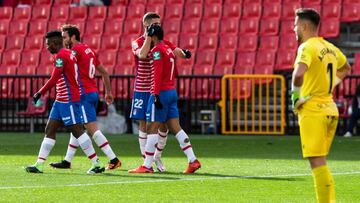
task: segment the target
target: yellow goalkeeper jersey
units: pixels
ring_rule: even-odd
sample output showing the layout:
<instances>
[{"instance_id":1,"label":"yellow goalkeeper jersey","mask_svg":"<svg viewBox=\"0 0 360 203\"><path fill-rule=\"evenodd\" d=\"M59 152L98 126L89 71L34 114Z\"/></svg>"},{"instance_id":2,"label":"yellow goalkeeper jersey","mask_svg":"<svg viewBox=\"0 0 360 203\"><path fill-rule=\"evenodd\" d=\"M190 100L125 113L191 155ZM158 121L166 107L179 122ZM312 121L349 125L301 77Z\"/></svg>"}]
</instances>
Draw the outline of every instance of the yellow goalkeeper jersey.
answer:
<instances>
[{"instance_id":1,"label":"yellow goalkeeper jersey","mask_svg":"<svg viewBox=\"0 0 360 203\"><path fill-rule=\"evenodd\" d=\"M295 68L298 63L303 63L307 65L307 69L304 75L303 84L302 83L300 97L311 96L310 100L304 104L302 110L298 113L305 114L303 113L326 115L339 115L335 104L332 98L332 92L334 88L335 79L337 70L345 65L346 61L346 57L337 47L320 37L312 37L299 46L294 66Z\"/></svg>"}]
</instances>

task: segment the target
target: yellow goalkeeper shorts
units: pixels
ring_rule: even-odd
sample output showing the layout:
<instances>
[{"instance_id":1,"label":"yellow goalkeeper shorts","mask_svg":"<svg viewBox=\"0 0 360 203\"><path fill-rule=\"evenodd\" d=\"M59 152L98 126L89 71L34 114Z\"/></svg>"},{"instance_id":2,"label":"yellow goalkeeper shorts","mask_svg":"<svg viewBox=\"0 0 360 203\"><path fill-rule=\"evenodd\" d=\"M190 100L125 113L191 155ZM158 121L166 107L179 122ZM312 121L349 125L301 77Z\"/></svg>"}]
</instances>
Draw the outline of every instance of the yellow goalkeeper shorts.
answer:
<instances>
[{"instance_id":1,"label":"yellow goalkeeper shorts","mask_svg":"<svg viewBox=\"0 0 360 203\"><path fill-rule=\"evenodd\" d=\"M338 122L338 116L328 116L321 115L317 116L299 116L300 133L302 149L303 157L305 158L309 157L326 156L328 153L334 137L336 130Z\"/></svg>"}]
</instances>

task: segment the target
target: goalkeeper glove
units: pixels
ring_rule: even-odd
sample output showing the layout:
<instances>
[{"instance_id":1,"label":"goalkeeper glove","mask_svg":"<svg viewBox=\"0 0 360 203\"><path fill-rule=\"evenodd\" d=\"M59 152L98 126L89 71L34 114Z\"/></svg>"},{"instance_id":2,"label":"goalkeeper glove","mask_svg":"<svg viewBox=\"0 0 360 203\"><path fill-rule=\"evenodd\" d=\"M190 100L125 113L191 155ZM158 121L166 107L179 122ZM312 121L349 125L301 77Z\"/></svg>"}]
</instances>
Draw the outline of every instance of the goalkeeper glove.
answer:
<instances>
[{"instance_id":1,"label":"goalkeeper glove","mask_svg":"<svg viewBox=\"0 0 360 203\"><path fill-rule=\"evenodd\" d=\"M301 97L300 96L300 88L298 87L294 87L291 89L293 89L291 93L292 107L294 113L297 113L300 108L305 102L311 98L311 96Z\"/></svg>"},{"instance_id":2,"label":"goalkeeper glove","mask_svg":"<svg viewBox=\"0 0 360 203\"><path fill-rule=\"evenodd\" d=\"M191 51L186 49L182 49L183 53L184 51L185 57L186 58L188 59L191 58L192 54Z\"/></svg>"},{"instance_id":3,"label":"goalkeeper glove","mask_svg":"<svg viewBox=\"0 0 360 203\"><path fill-rule=\"evenodd\" d=\"M36 104L39 99L40 99L41 95L38 91L37 94L36 92L33 96L33 104Z\"/></svg>"},{"instance_id":4,"label":"goalkeeper glove","mask_svg":"<svg viewBox=\"0 0 360 203\"><path fill-rule=\"evenodd\" d=\"M154 103L156 108L158 109L162 109L163 107L162 103L161 103L159 95L155 95L155 98Z\"/></svg>"}]
</instances>

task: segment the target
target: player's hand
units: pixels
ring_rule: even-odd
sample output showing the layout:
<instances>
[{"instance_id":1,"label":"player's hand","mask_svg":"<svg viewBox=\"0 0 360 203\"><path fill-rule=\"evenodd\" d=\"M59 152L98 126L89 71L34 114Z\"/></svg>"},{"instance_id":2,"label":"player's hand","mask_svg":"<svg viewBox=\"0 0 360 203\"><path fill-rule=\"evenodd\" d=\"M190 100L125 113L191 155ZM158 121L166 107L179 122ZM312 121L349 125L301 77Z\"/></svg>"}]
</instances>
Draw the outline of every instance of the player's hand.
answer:
<instances>
[{"instance_id":1,"label":"player's hand","mask_svg":"<svg viewBox=\"0 0 360 203\"><path fill-rule=\"evenodd\" d=\"M40 99L41 95L38 91L37 94L36 92L33 96L33 104L36 104L39 99Z\"/></svg>"},{"instance_id":2,"label":"player's hand","mask_svg":"<svg viewBox=\"0 0 360 203\"><path fill-rule=\"evenodd\" d=\"M301 107L305 102L311 98L311 96L301 97L300 96L300 92L298 91L293 91L291 92L292 108L293 112L296 114Z\"/></svg>"},{"instance_id":3,"label":"player's hand","mask_svg":"<svg viewBox=\"0 0 360 203\"><path fill-rule=\"evenodd\" d=\"M153 24L147 27L147 36L151 37L155 35L155 25Z\"/></svg>"},{"instance_id":4,"label":"player's hand","mask_svg":"<svg viewBox=\"0 0 360 203\"><path fill-rule=\"evenodd\" d=\"M155 95L155 98L154 103L156 108L158 109L162 109L163 107L162 103L161 103L159 95Z\"/></svg>"},{"instance_id":5,"label":"player's hand","mask_svg":"<svg viewBox=\"0 0 360 203\"><path fill-rule=\"evenodd\" d=\"M192 54L191 51L186 49L182 49L183 53L184 51L185 57L186 58L188 59L191 58Z\"/></svg>"},{"instance_id":6,"label":"player's hand","mask_svg":"<svg viewBox=\"0 0 360 203\"><path fill-rule=\"evenodd\" d=\"M107 105L109 105L113 103L114 99L112 94L110 93L106 93L105 96L105 101Z\"/></svg>"}]
</instances>

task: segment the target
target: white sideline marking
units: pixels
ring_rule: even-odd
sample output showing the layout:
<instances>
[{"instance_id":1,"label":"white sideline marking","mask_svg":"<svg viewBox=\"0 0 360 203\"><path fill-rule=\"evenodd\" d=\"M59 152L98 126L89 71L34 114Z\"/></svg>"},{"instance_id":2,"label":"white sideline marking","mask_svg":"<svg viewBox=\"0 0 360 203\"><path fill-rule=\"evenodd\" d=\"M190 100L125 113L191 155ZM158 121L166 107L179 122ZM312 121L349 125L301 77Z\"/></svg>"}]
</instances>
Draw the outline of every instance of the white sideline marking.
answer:
<instances>
[{"instance_id":1,"label":"white sideline marking","mask_svg":"<svg viewBox=\"0 0 360 203\"><path fill-rule=\"evenodd\" d=\"M169 179L153 180L129 181L124 181L106 182L92 183L76 184L58 185L54 185L22 186L0 186L0 190L17 189L47 188L68 187L81 187L88 186L107 185L128 184L150 183L167 182L189 181L214 180L220 180L237 179L266 178L287 177L292 177L311 176L311 174L307 173L303 173L305 174L282 174L278 175L260 176L250 176L218 177L191 178ZM360 171L353 171L351 172L343 172L333 173L331 174L335 176L342 175L347 175L360 174Z\"/></svg>"}]
</instances>

